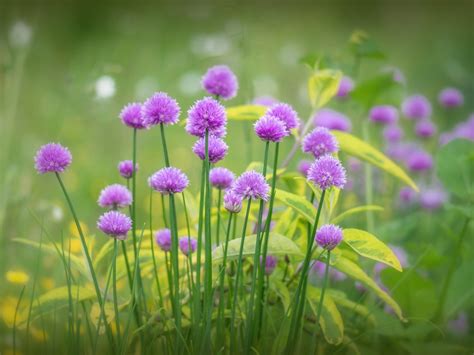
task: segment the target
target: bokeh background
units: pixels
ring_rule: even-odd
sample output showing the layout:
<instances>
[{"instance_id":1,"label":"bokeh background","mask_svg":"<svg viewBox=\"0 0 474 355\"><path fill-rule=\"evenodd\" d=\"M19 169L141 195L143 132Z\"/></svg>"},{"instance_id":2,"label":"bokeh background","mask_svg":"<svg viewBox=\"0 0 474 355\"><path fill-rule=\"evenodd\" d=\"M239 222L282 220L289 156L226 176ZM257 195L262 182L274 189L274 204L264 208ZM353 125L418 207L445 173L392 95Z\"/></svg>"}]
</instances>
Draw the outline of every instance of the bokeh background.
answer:
<instances>
[{"instance_id":1,"label":"bokeh background","mask_svg":"<svg viewBox=\"0 0 474 355\"><path fill-rule=\"evenodd\" d=\"M33 167L33 156L39 146L50 141L58 141L69 147L74 155L73 166L64 177L82 218L93 234L99 210L95 202L101 187L120 180L115 167L119 160L130 158L131 131L119 123L118 114L125 103L144 99L157 90L167 91L181 104L183 121L190 105L205 94L200 87L200 78L209 66L222 63L230 66L240 79L239 95L225 105L248 103L258 96L269 95L292 104L305 120L311 111L306 92L307 68L298 61L306 53L324 53L339 59L340 70L349 70L352 64L347 58L347 42L353 30L360 29L368 32L386 54L386 60L365 60L360 67L360 76L368 76L384 67L398 67L406 78L406 94L421 92L435 103L439 91L446 86L455 86L464 92L466 104L444 122L444 128L450 128L473 112L474 75L473 32L473 1L266 1L225 2L221 1L193 2L121 2L23 1L1 0L0 5L0 124L0 247L1 287L8 287L2 277L8 269L32 270L35 251L10 241L16 237L39 239L40 229L32 214L36 215L54 237L69 232L69 215L53 177L37 175ZM228 130L230 151L225 165L240 173L252 160L261 159L262 146L252 135L248 123L231 122ZM159 131L140 132L138 151L142 181L137 193L143 197L142 209L146 207L145 178L162 165ZM197 181L200 163L191 153L192 140L178 124L167 132L173 161L190 175L191 181ZM376 197L377 203L392 198L382 194ZM446 120L439 111L435 111L437 121ZM341 109L351 118L350 108ZM195 183L190 189L198 191Z\"/></svg>"}]
</instances>

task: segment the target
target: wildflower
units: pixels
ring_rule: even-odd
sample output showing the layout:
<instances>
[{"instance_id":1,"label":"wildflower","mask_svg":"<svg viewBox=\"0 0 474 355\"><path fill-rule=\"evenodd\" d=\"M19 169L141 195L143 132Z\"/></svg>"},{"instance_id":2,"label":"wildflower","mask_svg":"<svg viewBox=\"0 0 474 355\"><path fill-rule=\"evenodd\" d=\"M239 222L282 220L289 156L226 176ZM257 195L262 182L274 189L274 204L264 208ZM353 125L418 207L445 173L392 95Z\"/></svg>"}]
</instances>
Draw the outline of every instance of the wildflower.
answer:
<instances>
[{"instance_id":1,"label":"wildflower","mask_svg":"<svg viewBox=\"0 0 474 355\"><path fill-rule=\"evenodd\" d=\"M197 245L197 240L193 238L189 237L185 236L187 237L181 237L179 240L179 247L182 253L187 256L190 254L195 252Z\"/></svg>"},{"instance_id":2,"label":"wildflower","mask_svg":"<svg viewBox=\"0 0 474 355\"><path fill-rule=\"evenodd\" d=\"M123 208L132 204L132 195L128 189L124 186L119 184L114 184L108 186L101 191L98 201L99 206L105 208L110 208L112 209Z\"/></svg>"},{"instance_id":3,"label":"wildflower","mask_svg":"<svg viewBox=\"0 0 474 355\"><path fill-rule=\"evenodd\" d=\"M71 164L72 160L72 156L68 148L64 147L57 143L49 143L42 146L37 152L35 158L35 167L38 173L42 174L50 172L59 173L64 172L67 167Z\"/></svg>"},{"instance_id":4,"label":"wildflower","mask_svg":"<svg viewBox=\"0 0 474 355\"><path fill-rule=\"evenodd\" d=\"M143 117L142 112L142 105L139 103L130 103L123 108L120 114L120 116L122 123L129 127L137 129L143 129L148 127Z\"/></svg>"},{"instance_id":5,"label":"wildflower","mask_svg":"<svg viewBox=\"0 0 474 355\"><path fill-rule=\"evenodd\" d=\"M285 126L287 131L289 132L293 129L298 128L300 124L300 121L296 112L291 106L285 103L276 103L267 110L266 115L275 117L279 119L283 122Z\"/></svg>"},{"instance_id":6,"label":"wildflower","mask_svg":"<svg viewBox=\"0 0 474 355\"><path fill-rule=\"evenodd\" d=\"M229 170L225 168L221 167L217 167L212 169L211 169L209 173L209 180L212 186L220 190L230 188L231 185L235 178L235 175Z\"/></svg>"},{"instance_id":7,"label":"wildflower","mask_svg":"<svg viewBox=\"0 0 474 355\"><path fill-rule=\"evenodd\" d=\"M148 181L150 187L162 194L173 194L182 192L188 185L189 181L187 177L180 169L173 167L167 167L158 171L151 176Z\"/></svg>"},{"instance_id":8,"label":"wildflower","mask_svg":"<svg viewBox=\"0 0 474 355\"><path fill-rule=\"evenodd\" d=\"M95 83L95 88L96 98L99 99L106 99L110 98L114 96L116 92L116 85L115 80L111 76L105 75L98 78Z\"/></svg>"},{"instance_id":9,"label":"wildflower","mask_svg":"<svg viewBox=\"0 0 474 355\"><path fill-rule=\"evenodd\" d=\"M341 113L331 109L321 109L314 115L312 119L315 126L321 126L333 130L337 130L341 131L350 132L352 128L352 126L349 118Z\"/></svg>"},{"instance_id":10,"label":"wildflower","mask_svg":"<svg viewBox=\"0 0 474 355\"><path fill-rule=\"evenodd\" d=\"M235 75L228 66L224 65L219 65L210 67L202 79L202 85L205 90L209 93L223 99L227 100L232 98L236 96L238 88L238 84L237 79Z\"/></svg>"},{"instance_id":11,"label":"wildflower","mask_svg":"<svg viewBox=\"0 0 474 355\"><path fill-rule=\"evenodd\" d=\"M339 86L338 91L336 94L337 97L342 98L346 98L353 89L354 88L354 84L353 80L349 77L347 76L343 76L340 82Z\"/></svg>"},{"instance_id":12,"label":"wildflower","mask_svg":"<svg viewBox=\"0 0 474 355\"><path fill-rule=\"evenodd\" d=\"M224 206L227 211L231 213L238 213L241 211L242 207L242 197L234 192L231 188L225 192L224 199Z\"/></svg>"},{"instance_id":13,"label":"wildflower","mask_svg":"<svg viewBox=\"0 0 474 355\"><path fill-rule=\"evenodd\" d=\"M418 149L410 154L407 158L407 159L406 163L408 168L412 171L422 171L429 170L431 169L433 165L433 161L432 156L428 153L420 149Z\"/></svg>"},{"instance_id":14,"label":"wildflower","mask_svg":"<svg viewBox=\"0 0 474 355\"><path fill-rule=\"evenodd\" d=\"M23 285L27 283L29 280L29 275L22 271L16 270L10 270L6 272L5 277L8 282L15 284L19 284Z\"/></svg>"},{"instance_id":15,"label":"wildflower","mask_svg":"<svg viewBox=\"0 0 474 355\"><path fill-rule=\"evenodd\" d=\"M171 232L169 229L165 228L166 229L161 229L156 232L155 235L155 240L157 244L163 251L167 252L171 250Z\"/></svg>"},{"instance_id":16,"label":"wildflower","mask_svg":"<svg viewBox=\"0 0 474 355\"><path fill-rule=\"evenodd\" d=\"M444 190L438 187L430 187L422 190L420 194L420 204L424 209L432 211L438 209L443 206L447 199L447 196Z\"/></svg>"},{"instance_id":17,"label":"wildflower","mask_svg":"<svg viewBox=\"0 0 474 355\"><path fill-rule=\"evenodd\" d=\"M220 138L215 137L209 134L208 141L208 151L209 161L212 163L216 163L223 159L227 153L228 147L226 143ZM200 137L193 147L193 151L201 160L205 160L206 156L205 145L205 137Z\"/></svg>"},{"instance_id":18,"label":"wildflower","mask_svg":"<svg viewBox=\"0 0 474 355\"><path fill-rule=\"evenodd\" d=\"M275 256L271 255L267 255L266 257L265 264L265 274L267 275L271 275L275 269L277 265L278 262L278 258ZM262 262L262 257L260 257L260 261Z\"/></svg>"},{"instance_id":19,"label":"wildflower","mask_svg":"<svg viewBox=\"0 0 474 355\"><path fill-rule=\"evenodd\" d=\"M431 104L425 96L421 95L414 95L405 99L402 105L402 111L405 117L412 119L417 119L430 118L432 111Z\"/></svg>"},{"instance_id":20,"label":"wildflower","mask_svg":"<svg viewBox=\"0 0 474 355\"><path fill-rule=\"evenodd\" d=\"M298 170L302 175L306 177L309 169L312 163L311 161L307 160L301 160L298 165Z\"/></svg>"},{"instance_id":21,"label":"wildflower","mask_svg":"<svg viewBox=\"0 0 474 355\"><path fill-rule=\"evenodd\" d=\"M416 198L416 193L411 187L405 186L401 188L399 192L399 198L402 203L409 204L414 202Z\"/></svg>"},{"instance_id":22,"label":"wildflower","mask_svg":"<svg viewBox=\"0 0 474 355\"><path fill-rule=\"evenodd\" d=\"M285 137L289 134L283 121L274 116L269 115L267 114L262 117L254 124L254 128L255 132L260 139L264 141L273 142L279 142Z\"/></svg>"},{"instance_id":23,"label":"wildflower","mask_svg":"<svg viewBox=\"0 0 474 355\"><path fill-rule=\"evenodd\" d=\"M385 140L391 143L396 143L400 141L403 138L404 134L403 130L397 125L392 124L386 126L383 131L383 136Z\"/></svg>"},{"instance_id":24,"label":"wildflower","mask_svg":"<svg viewBox=\"0 0 474 355\"><path fill-rule=\"evenodd\" d=\"M315 236L315 240L318 245L322 248L326 250L331 251L340 244L343 238L343 232L341 228L335 225L328 224L320 227L317 231Z\"/></svg>"},{"instance_id":25,"label":"wildflower","mask_svg":"<svg viewBox=\"0 0 474 355\"><path fill-rule=\"evenodd\" d=\"M415 131L416 135L423 138L427 138L433 136L436 132L436 128L435 124L431 121L427 119L423 119L418 121L415 127Z\"/></svg>"},{"instance_id":26,"label":"wildflower","mask_svg":"<svg viewBox=\"0 0 474 355\"><path fill-rule=\"evenodd\" d=\"M240 195L242 199L261 199L266 201L268 198L270 188L262 174L252 170L245 172L235 180L233 187L233 191L237 194Z\"/></svg>"},{"instance_id":27,"label":"wildflower","mask_svg":"<svg viewBox=\"0 0 474 355\"><path fill-rule=\"evenodd\" d=\"M311 153L316 159L324 155L334 153L339 150L339 145L336 139L327 128L323 127L317 127L311 132L305 136L303 140L302 147L303 152L307 153Z\"/></svg>"},{"instance_id":28,"label":"wildflower","mask_svg":"<svg viewBox=\"0 0 474 355\"><path fill-rule=\"evenodd\" d=\"M199 137L204 137L207 130L210 135L214 135L216 137L221 137L225 136L227 119L224 107L216 100L210 97L205 98L197 101L188 111L188 117L186 125L186 131L190 134Z\"/></svg>"},{"instance_id":29,"label":"wildflower","mask_svg":"<svg viewBox=\"0 0 474 355\"><path fill-rule=\"evenodd\" d=\"M133 164L132 160L125 160L120 162L119 161L118 168L119 172L122 177L126 179L128 179L132 178L133 174ZM135 172L138 171L138 163L136 163L135 166Z\"/></svg>"},{"instance_id":30,"label":"wildflower","mask_svg":"<svg viewBox=\"0 0 474 355\"><path fill-rule=\"evenodd\" d=\"M180 108L176 100L171 97L167 94L163 92L157 92L145 101L142 107L142 111L141 112L144 120L147 126L151 126L161 124L172 125L178 122L180 113Z\"/></svg>"},{"instance_id":31,"label":"wildflower","mask_svg":"<svg viewBox=\"0 0 474 355\"><path fill-rule=\"evenodd\" d=\"M342 189L346 183L346 174L345 170L338 159L328 155L326 155L316 160L311 166L308 173L307 179L321 189L324 190L334 187Z\"/></svg>"},{"instance_id":32,"label":"wildflower","mask_svg":"<svg viewBox=\"0 0 474 355\"><path fill-rule=\"evenodd\" d=\"M369 117L372 122L375 122L385 124L391 124L395 123L398 119L398 113L396 108L390 105L380 105L372 108L369 113Z\"/></svg>"},{"instance_id":33,"label":"wildflower","mask_svg":"<svg viewBox=\"0 0 474 355\"><path fill-rule=\"evenodd\" d=\"M464 102L464 97L462 93L458 89L449 87L444 89L440 92L440 93L438 97L439 102L443 107L448 108L452 108L460 106L462 106Z\"/></svg>"},{"instance_id":34,"label":"wildflower","mask_svg":"<svg viewBox=\"0 0 474 355\"><path fill-rule=\"evenodd\" d=\"M312 265L310 271L309 277L317 276L318 280L322 280L325 274L326 267L326 263L319 261L315 261ZM329 272L329 276L332 280L337 281L342 281L346 279L347 277L345 274L333 268L330 268L328 272ZM315 279L313 282L316 281Z\"/></svg>"},{"instance_id":35,"label":"wildflower","mask_svg":"<svg viewBox=\"0 0 474 355\"><path fill-rule=\"evenodd\" d=\"M116 211L109 211L100 216L98 221L97 226L102 232L110 236L120 240L125 240L130 229L131 229L132 223L131 219L123 213Z\"/></svg>"}]
</instances>

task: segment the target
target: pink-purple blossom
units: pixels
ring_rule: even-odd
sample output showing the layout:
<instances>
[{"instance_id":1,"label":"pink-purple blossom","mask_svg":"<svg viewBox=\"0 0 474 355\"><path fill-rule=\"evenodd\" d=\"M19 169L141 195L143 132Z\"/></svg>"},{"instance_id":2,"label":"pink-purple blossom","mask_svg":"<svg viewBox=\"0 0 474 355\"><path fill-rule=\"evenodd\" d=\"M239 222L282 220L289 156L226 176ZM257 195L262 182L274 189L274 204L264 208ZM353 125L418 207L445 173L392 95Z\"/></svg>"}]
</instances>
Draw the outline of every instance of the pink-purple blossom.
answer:
<instances>
[{"instance_id":1,"label":"pink-purple blossom","mask_svg":"<svg viewBox=\"0 0 474 355\"><path fill-rule=\"evenodd\" d=\"M334 187L342 189L346 183L346 172L339 160L329 155L325 155L316 160L311 166L308 172L307 179L322 190L325 190Z\"/></svg>"},{"instance_id":2,"label":"pink-purple blossom","mask_svg":"<svg viewBox=\"0 0 474 355\"><path fill-rule=\"evenodd\" d=\"M417 172L429 170L433 167L433 160L431 155L423 150L419 149L411 153L406 159L406 164L408 168L412 171Z\"/></svg>"},{"instance_id":3,"label":"pink-purple blossom","mask_svg":"<svg viewBox=\"0 0 474 355\"><path fill-rule=\"evenodd\" d=\"M332 250L340 244L343 238L343 233L342 229L338 226L330 224L327 224L320 227L317 231L315 236L315 240L318 245L319 246L324 249L330 251Z\"/></svg>"},{"instance_id":4,"label":"pink-purple blossom","mask_svg":"<svg viewBox=\"0 0 474 355\"><path fill-rule=\"evenodd\" d=\"M413 119L423 119L431 117L432 109L431 104L425 96L417 94L409 97L404 100L402 104L402 110L403 114L406 118Z\"/></svg>"},{"instance_id":5,"label":"pink-purple blossom","mask_svg":"<svg viewBox=\"0 0 474 355\"><path fill-rule=\"evenodd\" d=\"M132 201L132 195L129 190L125 186L118 184L113 184L106 187L101 191L99 196L98 203L100 207L113 209L122 208L131 205Z\"/></svg>"},{"instance_id":6,"label":"pink-purple blossom","mask_svg":"<svg viewBox=\"0 0 474 355\"><path fill-rule=\"evenodd\" d=\"M224 65L218 65L210 68L208 70L202 79L202 85L205 90L210 94L226 100L230 99L236 96L238 88L238 83L237 79L235 75L228 66Z\"/></svg>"},{"instance_id":7,"label":"pink-purple blossom","mask_svg":"<svg viewBox=\"0 0 474 355\"><path fill-rule=\"evenodd\" d=\"M164 195L169 194L174 194L182 192L189 184L189 181L187 177L180 169L173 167L166 167L156 172L149 178L148 182L150 187L151 187L156 191Z\"/></svg>"},{"instance_id":8,"label":"pink-purple blossom","mask_svg":"<svg viewBox=\"0 0 474 355\"><path fill-rule=\"evenodd\" d=\"M336 96L340 98L346 98L353 89L354 88L354 84L353 80L349 77L347 76L343 76L339 84L338 91L337 90Z\"/></svg>"},{"instance_id":9,"label":"pink-purple blossom","mask_svg":"<svg viewBox=\"0 0 474 355\"><path fill-rule=\"evenodd\" d=\"M133 164L132 160L125 160L120 162L119 161L118 168L119 173L124 179L129 179L133 177ZM138 171L138 163L136 163L135 166L135 172Z\"/></svg>"},{"instance_id":10,"label":"pink-purple blossom","mask_svg":"<svg viewBox=\"0 0 474 355\"><path fill-rule=\"evenodd\" d=\"M170 251L172 243L171 232L168 228L158 230L155 234L155 240L160 249L166 252Z\"/></svg>"},{"instance_id":11,"label":"pink-purple blossom","mask_svg":"<svg viewBox=\"0 0 474 355\"><path fill-rule=\"evenodd\" d=\"M276 117L266 114L256 121L254 128L255 132L260 139L264 141L273 142L280 142L284 137L288 136L289 133L283 121Z\"/></svg>"},{"instance_id":12,"label":"pink-purple blossom","mask_svg":"<svg viewBox=\"0 0 474 355\"><path fill-rule=\"evenodd\" d=\"M210 97L205 98L197 101L188 111L188 117L186 125L186 131L190 134L199 137L204 137L207 129L209 134L218 137L222 137L226 135L226 129L227 119L225 109L218 101Z\"/></svg>"},{"instance_id":13,"label":"pink-purple blossom","mask_svg":"<svg viewBox=\"0 0 474 355\"><path fill-rule=\"evenodd\" d=\"M433 136L436 132L436 126L431 120L427 119L422 119L417 122L415 126L415 132L418 137L424 138L428 138Z\"/></svg>"},{"instance_id":14,"label":"pink-purple blossom","mask_svg":"<svg viewBox=\"0 0 474 355\"><path fill-rule=\"evenodd\" d=\"M421 207L427 210L432 211L436 210L442 207L447 200L447 195L445 191L441 188L436 186L432 186L434 187L422 188L420 194L420 203Z\"/></svg>"},{"instance_id":15,"label":"pink-purple blossom","mask_svg":"<svg viewBox=\"0 0 474 355\"><path fill-rule=\"evenodd\" d=\"M309 168L312 166L310 165L314 162L307 160L301 160L298 165L298 171L305 177L307 176Z\"/></svg>"},{"instance_id":16,"label":"pink-purple blossom","mask_svg":"<svg viewBox=\"0 0 474 355\"><path fill-rule=\"evenodd\" d=\"M137 129L144 129L148 127L143 117L142 112L142 105L139 103L130 103L124 107L120 113L120 117L122 121L122 123L129 127Z\"/></svg>"},{"instance_id":17,"label":"pink-purple blossom","mask_svg":"<svg viewBox=\"0 0 474 355\"><path fill-rule=\"evenodd\" d=\"M462 106L464 102L464 97L461 91L455 88L449 87L444 89L440 92L440 93L438 97L439 102L443 107L448 108L452 108Z\"/></svg>"},{"instance_id":18,"label":"pink-purple blossom","mask_svg":"<svg viewBox=\"0 0 474 355\"><path fill-rule=\"evenodd\" d=\"M283 103L276 103L267 110L266 115L273 116L281 120L284 124L288 132L293 129L298 128L300 124L300 120L296 111L289 104Z\"/></svg>"},{"instance_id":19,"label":"pink-purple blossom","mask_svg":"<svg viewBox=\"0 0 474 355\"><path fill-rule=\"evenodd\" d=\"M224 206L227 211L231 213L238 213L241 211L242 207L242 196L236 193L233 189L230 189L225 192L224 197Z\"/></svg>"},{"instance_id":20,"label":"pink-purple blossom","mask_svg":"<svg viewBox=\"0 0 474 355\"><path fill-rule=\"evenodd\" d=\"M44 145L38 150L34 159L35 161L35 167L38 173L42 174L50 172L59 173L64 172L67 167L71 164L72 160L72 156L68 148L64 147L60 144L56 143L49 143Z\"/></svg>"},{"instance_id":21,"label":"pink-purple blossom","mask_svg":"<svg viewBox=\"0 0 474 355\"><path fill-rule=\"evenodd\" d=\"M397 125L392 125L392 124L386 126L383 131L383 136L387 142L392 143L396 143L400 141L403 138L404 134L402 128Z\"/></svg>"},{"instance_id":22,"label":"pink-purple blossom","mask_svg":"<svg viewBox=\"0 0 474 355\"><path fill-rule=\"evenodd\" d=\"M393 124L397 122L398 118L398 112L396 108L390 105L378 105L380 106L375 106L370 110L369 115L370 120L373 122L385 124Z\"/></svg>"},{"instance_id":23,"label":"pink-purple blossom","mask_svg":"<svg viewBox=\"0 0 474 355\"><path fill-rule=\"evenodd\" d=\"M101 215L97 223L97 227L104 233L119 240L125 240L127 236L127 233L131 230L132 222L130 218L124 214L118 211L109 211Z\"/></svg>"},{"instance_id":24,"label":"pink-purple blossom","mask_svg":"<svg viewBox=\"0 0 474 355\"><path fill-rule=\"evenodd\" d=\"M227 144L220 138L210 135L208 138L208 151L209 161L214 164L218 162L224 158L227 154L228 148ZM200 137L196 142L193 147L193 151L201 160L205 160L206 156L205 143L205 137Z\"/></svg>"},{"instance_id":25,"label":"pink-purple blossom","mask_svg":"<svg viewBox=\"0 0 474 355\"><path fill-rule=\"evenodd\" d=\"M331 130L337 130L341 131L350 132L352 128L351 120L348 117L341 113L331 109L321 109L314 115L312 119L315 126L319 126L327 128Z\"/></svg>"},{"instance_id":26,"label":"pink-purple blossom","mask_svg":"<svg viewBox=\"0 0 474 355\"><path fill-rule=\"evenodd\" d=\"M226 168L222 167L217 167L212 169L211 169L209 173L209 180L212 186L220 190L222 190L230 188L235 178L235 176L233 172Z\"/></svg>"},{"instance_id":27,"label":"pink-purple blossom","mask_svg":"<svg viewBox=\"0 0 474 355\"><path fill-rule=\"evenodd\" d=\"M194 238L190 238L192 237L184 236L186 237L181 237L179 240L179 248L184 255L188 256L196 250L197 246L197 240Z\"/></svg>"},{"instance_id":28,"label":"pink-purple blossom","mask_svg":"<svg viewBox=\"0 0 474 355\"><path fill-rule=\"evenodd\" d=\"M317 127L304 137L302 144L302 151L305 153L309 153L313 155L316 159L326 154L336 153L339 149L339 145L336 139L332 133L328 129L324 127Z\"/></svg>"},{"instance_id":29,"label":"pink-purple blossom","mask_svg":"<svg viewBox=\"0 0 474 355\"><path fill-rule=\"evenodd\" d=\"M232 188L235 193L239 195L243 199L261 199L265 201L268 199L269 192L270 188L266 182L264 176L260 173L252 170L245 172L236 179Z\"/></svg>"},{"instance_id":30,"label":"pink-purple blossom","mask_svg":"<svg viewBox=\"0 0 474 355\"><path fill-rule=\"evenodd\" d=\"M170 96L166 93L162 92L157 92L145 101L142 107L142 112L143 118L147 126L151 126L160 124L171 125L178 123L180 112L180 108L176 100Z\"/></svg>"},{"instance_id":31,"label":"pink-purple blossom","mask_svg":"<svg viewBox=\"0 0 474 355\"><path fill-rule=\"evenodd\" d=\"M271 255L267 255L266 257L265 264L265 274L267 275L271 275L275 269L277 265L278 262L278 258L275 256ZM262 264L262 257L260 257L260 261Z\"/></svg>"}]
</instances>

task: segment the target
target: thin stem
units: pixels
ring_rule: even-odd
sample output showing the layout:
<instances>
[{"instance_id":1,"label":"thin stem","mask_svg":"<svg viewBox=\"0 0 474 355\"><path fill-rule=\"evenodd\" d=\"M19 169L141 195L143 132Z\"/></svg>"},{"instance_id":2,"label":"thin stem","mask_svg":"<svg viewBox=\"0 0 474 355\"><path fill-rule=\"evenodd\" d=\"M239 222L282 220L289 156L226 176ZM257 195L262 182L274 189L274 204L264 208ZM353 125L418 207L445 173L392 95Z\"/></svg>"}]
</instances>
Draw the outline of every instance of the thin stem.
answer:
<instances>
[{"instance_id":1,"label":"thin stem","mask_svg":"<svg viewBox=\"0 0 474 355\"><path fill-rule=\"evenodd\" d=\"M173 194L169 194L170 223L172 240L171 255L171 260L173 273L174 299L174 313L175 322L177 330L177 342L182 343L178 335L181 333L181 315L180 298L179 275L178 245L178 234L176 216L176 212L174 196Z\"/></svg>"},{"instance_id":2,"label":"thin stem","mask_svg":"<svg viewBox=\"0 0 474 355\"><path fill-rule=\"evenodd\" d=\"M15 312L13 322L13 354L15 355L16 353L16 323L18 311L23 297L26 286L23 286L15 308Z\"/></svg>"},{"instance_id":3,"label":"thin stem","mask_svg":"<svg viewBox=\"0 0 474 355\"><path fill-rule=\"evenodd\" d=\"M318 343L317 330L319 326L319 323L323 305L324 300L325 292L327 288L329 272L330 264L330 255L331 251L329 250L328 249L326 260L326 265L324 277L323 281L323 285L321 293L316 316L316 325L315 340L316 348L317 350Z\"/></svg>"},{"instance_id":4,"label":"thin stem","mask_svg":"<svg viewBox=\"0 0 474 355\"><path fill-rule=\"evenodd\" d=\"M116 261L118 253L118 240L114 238L114 249L113 268L113 272L112 270L113 276L113 298L115 315L116 327L116 331L119 338L121 333L120 328L119 310L118 307L117 286L116 264Z\"/></svg>"},{"instance_id":5,"label":"thin stem","mask_svg":"<svg viewBox=\"0 0 474 355\"><path fill-rule=\"evenodd\" d=\"M160 123L160 130L162 141L163 150L165 162L166 167L169 167L170 165L169 158L166 141L164 130L164 124L162 123Z\"/></svg>"},{"instance_id":6,"label":"thin stem","mask_svg":"<svg viewBox=\"0 0 474 355\"><path fill-rule=\"evenodd\" d=\"M217 214L216 231L216 244L217 246L220 245L220 230L221 212L220 214L221 204L222 190L218 188L217 210Z\"/></svg>"}]
</instances>

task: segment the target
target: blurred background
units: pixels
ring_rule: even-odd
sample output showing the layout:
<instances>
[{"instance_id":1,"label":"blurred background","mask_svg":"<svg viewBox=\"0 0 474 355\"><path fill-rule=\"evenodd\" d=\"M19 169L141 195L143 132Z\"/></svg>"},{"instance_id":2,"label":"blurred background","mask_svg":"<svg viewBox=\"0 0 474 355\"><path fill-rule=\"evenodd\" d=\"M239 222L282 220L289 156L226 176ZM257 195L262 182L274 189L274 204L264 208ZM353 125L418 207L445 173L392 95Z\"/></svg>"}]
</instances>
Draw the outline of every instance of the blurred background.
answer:
<instances>
[{"instance_id":1,"label":"blurred background","mask_svg":"<svg viewBox=\"0 0 474 355\"><path fill-rule=\"evenodd\" d=\"M228 106L251 102L256 97L267 95L292 104L304 120L311 112L306 91L307 69L299 59L309 53L324 53L336 59L338 69L349 71L353 65L348 54L348 41L352 32L358 29L367 31L385 54L385 60L366 60L360 66L360 77L367 77L384 68L398 67L406 79L405 94L424 93L436 107L437 94L446 86L458 87L464 94L465 105L449 116L449 122L441 110L436 110L433 119L443 123L443 129L450 129L474 111L473 1L294 1L224 2L220 1L194 2L123 2L23 1L1 0L0 5L0 145L0 246L3 256L0 261L2 282L6 269L28 270L31 256L37 252L10 242L17 237L39 240L40 228L32 213L45 225L52 236L68 233L69 215L53 176L40 176L34 171L33 156L40 145L50 141L60 142L69 147L73 155L73 165L64 178L75 201L82 219L93 234L99 209L95 202L101 189L108 184L120 181L116 168L118 161L131 158L131 131L120 123L118 115L125 103L143 100L156 91L163 90L178 100L182 110L181 120L186 119L186 111L193 102L206 95L200 86L200 78L211 65L227 63L238 76L240 87L238 97L224 104ZM228 131L229 154L224 164L239 173L253 160L261 160L263 145L254 138L248 123L231 122ZM141 182L138 191L144 210L147 202L145 178L163 165L158 130L140 132L138 152ZM186 134L182 126L178 125L167 130L172 160L190 175L191 181L197 181L200 163L193 155L191 149L194 139ZM375 198L381 204L396 197L382 193ZM342 108L334 104L351 118L350 106ZM195 192L199 189L195 182L190 188Z\"/></svg>"}]
</instances>

